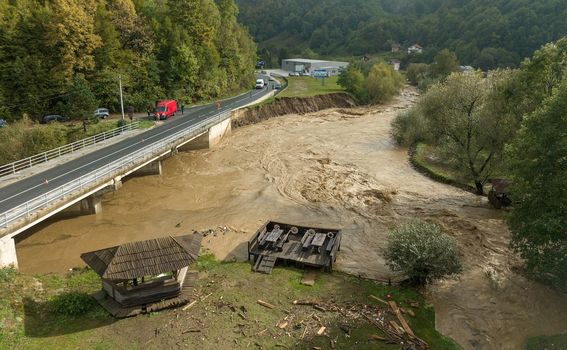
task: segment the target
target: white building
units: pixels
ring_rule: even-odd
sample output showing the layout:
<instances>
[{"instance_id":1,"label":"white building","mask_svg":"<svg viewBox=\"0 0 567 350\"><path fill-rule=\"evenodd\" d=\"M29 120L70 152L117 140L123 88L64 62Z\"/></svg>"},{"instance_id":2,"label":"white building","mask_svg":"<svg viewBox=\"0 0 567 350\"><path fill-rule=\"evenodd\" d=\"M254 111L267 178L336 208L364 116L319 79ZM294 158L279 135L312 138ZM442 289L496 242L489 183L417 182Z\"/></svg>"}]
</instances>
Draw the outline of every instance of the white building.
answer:
<instances>
[{"instance_id":1,"label":"white building","mask_svg":"<svg viewBox=\"0 0 567 350\"><path fill-rule=\"evenodd\" d=\"M412 54L416 53L421 54L423 51L423 47L418 44L415 44L408 48L408 54Z\"/></svg>"},{"instance_id":2,"label":"white building","mask_svg":"<svg viewBox=\"0 0 567 350\"><path fill-rule=\"evenodd\" d=\"M301 59L286 59L282 60L282 64L281 69L285 71L292 72L307 73L311 75L314 70L326 70L329 76L334 75L338 75L342 69L348 66L348 62L329 61L323 60Z\"/></svg>"}]
</instances>

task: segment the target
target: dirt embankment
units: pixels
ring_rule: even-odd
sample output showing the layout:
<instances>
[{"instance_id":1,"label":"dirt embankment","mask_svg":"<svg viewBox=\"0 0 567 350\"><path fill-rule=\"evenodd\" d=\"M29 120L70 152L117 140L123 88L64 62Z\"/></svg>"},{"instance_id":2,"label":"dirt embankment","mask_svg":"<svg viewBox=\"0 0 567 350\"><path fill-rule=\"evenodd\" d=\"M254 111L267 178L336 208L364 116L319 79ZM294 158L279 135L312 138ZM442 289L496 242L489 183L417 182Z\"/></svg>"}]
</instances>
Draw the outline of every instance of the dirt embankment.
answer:
<instances>
[{"instance_id":1,"label":"dirt embankment","mask_svg":"<svg viewBox=\"0 0 567 350\"><path fill-rule=\"evenodd\" d=\"M346 93L334 93L332 94L321 95L310 97L285 97L277 99L272 103L246 109L236 111L233 113L232 126L234 128L246 125L254 124L264 120L289 114L303 114L315 112L330 108L348 108L356 106L357 104L353 97Z\"/></svg>"}]
</instances>

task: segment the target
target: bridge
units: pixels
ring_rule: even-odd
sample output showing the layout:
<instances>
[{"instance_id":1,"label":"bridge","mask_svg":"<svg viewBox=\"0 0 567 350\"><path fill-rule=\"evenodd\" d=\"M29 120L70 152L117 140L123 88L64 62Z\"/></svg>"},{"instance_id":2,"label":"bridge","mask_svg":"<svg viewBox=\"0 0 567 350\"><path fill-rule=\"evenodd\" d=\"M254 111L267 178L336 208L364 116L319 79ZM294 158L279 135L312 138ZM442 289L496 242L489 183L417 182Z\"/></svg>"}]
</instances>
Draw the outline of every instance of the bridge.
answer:
<instances>
[{"instance_id":1,"label":"bridge","mask_svg":"<svg viewBox=\"0 0 567 350\"><path fill-rule=\"evenodd\" d=\"M14 237L55 214L79 202L82 214L96 214L102 210L101 198L104 193L118 190L122 184L122 178L129 175L161 175L161 160L176 155L179 150L198 145L213 147L231 129L231 114L235 110L260 101L274 94L273 85L269 83L265 89L253 90L241 95L221 101L219 108L216 103L194 107L181 116L172 118L161 125L41 172L0 188L0 266L13 265L17 267L17 258Z\"/></svg>"}]
</instances>

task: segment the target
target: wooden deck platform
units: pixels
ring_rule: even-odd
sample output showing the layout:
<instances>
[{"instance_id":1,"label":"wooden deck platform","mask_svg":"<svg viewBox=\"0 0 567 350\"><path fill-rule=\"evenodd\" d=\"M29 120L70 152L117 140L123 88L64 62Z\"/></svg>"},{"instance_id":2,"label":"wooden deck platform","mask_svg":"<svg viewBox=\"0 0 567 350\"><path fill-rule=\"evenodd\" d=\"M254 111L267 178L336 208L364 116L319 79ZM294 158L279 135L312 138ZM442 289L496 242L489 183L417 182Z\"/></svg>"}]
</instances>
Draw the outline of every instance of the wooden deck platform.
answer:
<instances>
[{"instance_id":1,"label":"wooden deck platform","mask_svg":"<svg viewBox=\"0 0 567 350\"><path fill-rule=\"evenodd\" d=\"M249 258L254 262L253 271L270 274L277 262L319 268L323 268L328 271L332 270L332 266L336 259L336 255L340 248L342 234L340 230L314 227L309 227L269 221L261 227L248 242L248 250Z\"/></svg>"},{"instance_id":2,"label":"wooden deck platform","mask_svg":"<svg viewBox=\"0 0 567 350\"><path fill-rule=\"evenodd\" d=\"M105 291L101 290L93 295L100 305L113 316L119 318L123 318L135 316L144 313L154 312L165 309L178 307L186 304L195 298L195 290L198 278L198 271L187 271L183 285L180 294L173 298L166 299L156 302L134 306L123 306L107 295Z\"/></svg>"}]
</instances>

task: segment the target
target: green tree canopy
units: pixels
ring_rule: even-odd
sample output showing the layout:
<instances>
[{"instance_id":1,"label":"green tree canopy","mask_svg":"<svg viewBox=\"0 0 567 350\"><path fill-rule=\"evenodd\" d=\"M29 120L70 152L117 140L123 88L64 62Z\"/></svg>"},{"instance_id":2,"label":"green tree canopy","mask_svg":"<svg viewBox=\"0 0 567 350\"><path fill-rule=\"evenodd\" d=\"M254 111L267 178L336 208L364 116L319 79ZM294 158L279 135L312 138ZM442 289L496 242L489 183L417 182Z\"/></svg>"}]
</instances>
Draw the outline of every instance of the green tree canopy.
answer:
<instances>
[{"instance_id":1,"label":"green tree canopy","mask_svg":"<svg viewBox=\"0 0 567 350\"><path fill-rule=\"evenodd\" d=\"M0 1L0 96L4 104L0 109L1 117L14 120L26 113L37 121L43 114L59 112L74 118L82 118L92 113L92 106L104 106L116 111L119 107L118 90L118 76L122 77L125 103L143 110L160 98L174 98L188 102L196 98L211 98L250 87L254 80L254 65L256 57L256 47L246 29L237 22L238 9L234 0L190 0L168 1L140 0L100 0L96 1L62 0L28 1Z\"/></svg>"},{"instance_id":2,"label":"green tree canopy","mask_svg":"<svg viewBox=\"0 0 567 350\"><path fill-rule=\"evenodd\" d=\"M525 260L527 270L541 279L548 281L562 288L567 288L567 112L567 79L564 78L563 83L554 89L551 96L544 101L543 106L524 118L521 129L508 150L510 170L512 177L512 195L514 207L509 216L509 223L512 234L512 246Z\"/></svg>"},{"instance_id":3,"label":"green tree canopy","mask_svg":"<svg viewBox=\"0 0 567 350\"><path fill-rule=\"evenodd\" d=\"M509 90L515 71L495 71L488 78L484 78L480 73L454 73L449 76L446 81L432 86L418 103L418 110L426 121L427 134L430 138L429 142L435 145L440 152L453 163L455 168L465 180L474 182L479 194L483 194L483 186L487 179L502 165L504 145L512 139L518 127L518 116L511 112Z\"/></svg>"}]
</instances>

